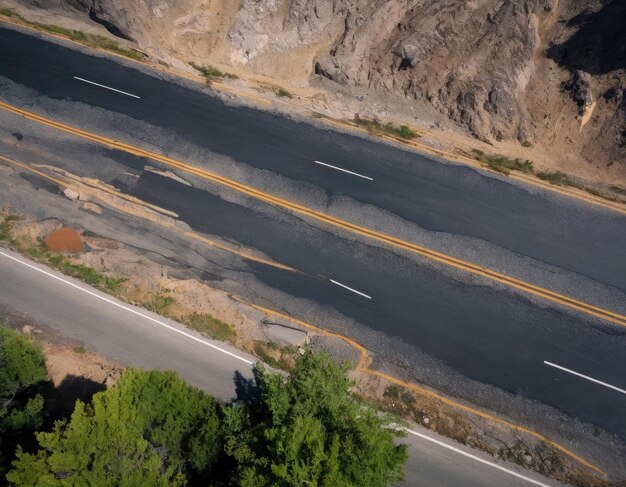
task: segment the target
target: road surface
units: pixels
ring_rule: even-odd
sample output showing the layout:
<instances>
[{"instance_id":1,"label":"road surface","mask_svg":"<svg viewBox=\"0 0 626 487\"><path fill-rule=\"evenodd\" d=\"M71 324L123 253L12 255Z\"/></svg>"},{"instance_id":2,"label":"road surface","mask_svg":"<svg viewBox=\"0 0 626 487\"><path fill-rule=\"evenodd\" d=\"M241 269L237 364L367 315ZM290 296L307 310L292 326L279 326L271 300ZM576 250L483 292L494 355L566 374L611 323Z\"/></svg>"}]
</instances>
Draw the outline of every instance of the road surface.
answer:
<instances>
[{"instance_id":1,"label":"road surface","mask_svg":"<svg viewBox=\"0 0 626 487\"><path fill-rule=\"evenodd\" d=\"M397 148L301 123L260 111L226 105L220 100L161 80L107 59L89 56L12 30L0 28L0 75L34 89L51 98L72 100L126 115L172 132L182 141L186 140L236 161L318 186L331 194L342 194L383 209L430 230L478 238L514 252L584 275L626 292L626 232L625 217L580 204L564 201L562 197L529 192L506 182L484 176L470 168L443 164ZM366 179L320 165L316 161L350 171L372 179ZM112 91L85 81L117 89Z\"/></svg>"},{"instance_id":2,"label":"road surface","mask_svg":"<svg viewBox=\"0 0 626 487\"><path fill-rule=\"evenodd\" d=\"M186 380L225 401L236 397L235 373L251 378L251 363L254 358L223 343L206 339L176 323L142 309L123 303L80 282L28 260L10 251L0 248L0 313L3 308L30 318L36 325L49 327L63 335L86 344L88 348L126 365L175 370ZM538 485L551 486L560 484L506 463L494 464L488 456L421 429L415 432L446 444L444 446L414 435L407 436L410 457L407 467L406 485L427 485L431 487L448 487L453 486L476 487L527 486ZM456 449L472 456L465 456Z\"/></svg>"},{"instance_id":3,"label":"road surface","mask_svg":"<svg viewBox=\"0 0 626 487\"><path fill-rule=\"evenodd\" d=\"M143 170L146 161L120 154L108 154L116 163L84 164L75 172L92 178L108 171L108 182L115 185L124 171L137 176L132 185L117 184L120 190L177 213L194 230L242 243L302 272L297 274L249 264L260 283L333 309L363 325L402 341L466 377L546 404L626 438L626 395L624 351L626 332L545 302L540 304L522 295L441 272L436 268L332 234L266 208L228 201L200 185L192 187ZM9 30L0 28L0 76L38 91L44 97L64 100L70 114L75 100L165 128L179 137L245 164L266 169L295 181L306 181L332 194L342 193L362 202L372 204L432 230L477 238L514 252L587 277L618 290L626 291L626 223L622 215L541 192L535 194L464 167L443 164L399 149L245 108L228 106L218 100L99 57L94 57ZM351 174L320 163L337 165Z\"/></svg>"}]
</instances>

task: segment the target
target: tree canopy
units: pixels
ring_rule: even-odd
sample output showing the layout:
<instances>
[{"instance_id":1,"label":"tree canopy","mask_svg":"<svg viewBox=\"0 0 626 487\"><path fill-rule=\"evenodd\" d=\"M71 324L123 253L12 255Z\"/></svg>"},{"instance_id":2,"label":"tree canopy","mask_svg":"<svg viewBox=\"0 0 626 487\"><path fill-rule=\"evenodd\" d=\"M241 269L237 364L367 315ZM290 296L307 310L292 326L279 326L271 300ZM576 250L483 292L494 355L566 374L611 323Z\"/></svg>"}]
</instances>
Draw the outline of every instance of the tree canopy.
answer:
<instances>
[{"instance_id":1,"label":"tree canopy","mask_svg":"<svg viewBox=\"0 0 626 487\"><path fill-rule=\"evenodd\" d=\"M28 337L0 324L0 473L15 449L18 440L32 434L42 424L44 403L43 397L33 390L35 386L46 379L47 371L43 354L39 346Z\"/></svg>"},{"instance_id":2,"label":"tree canopy","mask_svg":"<svg viewBox=\"0 0 626 487\"><path fill-rule=\"evenodd\" d=\"M18 451L13 471L6 478L18 485L61 486L90 486L184 485L188 475L208 472L221 451L219 435L218 405L213 398L188 385L173 372L145 371L129 368L114 387L94 395L90 405L78 401L69 421L57 421L52 432L36 434L41 450L34 454Z\"/></svg>"},{"instance_id":3,"label":"tree canopy","mask_svg":"<svg viewBox=\"0 0 626 487\"><path fill-rule=\"evenodd\" d=\"M295 486L308 485L331 486L389 486L402 479L402 469L407 457L406 447L394 445L394 438L404 435L391 427L389 419L355 401L349 394L351 383L347 376L347 366L338 366L328 354L305 353L298 362L291 376L269 372L261 366L255 368L256 381L261 390L261 403L247 407L240 404L225 411L225 449L236 461L240 486Z\"/></svg>"},{"instance_id":4,"label":"tree canopy","mask_svg":"<svg viewBox=\"0 0 626 487\"><path fill-rule=\"evenodd\" d=\"M0 432L10 429L20 428L30 424L40 425L40 419L37 415L43 405L41 397L26 398L26 405L20 394L28 388L45 380L47 373L44 357L40 347L26 336L0 324Z\"/></svg>"},{"instance_id":5,"label":"tree canopy","mask_svg":"<svg viewBox=\"0 0 626 487\"><path fill-rule=\"evenodd\" d=\"M253 487L312 486L345 487L357 486L386 487L402 479L402 469L407 457L406 447L394 441L402 434L390 425L390 419L355 400L349 391L352 384L347 375L348 366L337 365L329 355L307 352L298 361L292 375L288 376L255 365L255 378L261 397L257 402L221 404L205 393L187 384L174 372L126 370L113 388L95 394L89 404L78 401L69 420L57 421L52 431L37 433L38 450L30 452L18 448L17 457L7 478L13 485L49 487L64 486L164 486L201 485Z\"/></svg>"}]
</instances>

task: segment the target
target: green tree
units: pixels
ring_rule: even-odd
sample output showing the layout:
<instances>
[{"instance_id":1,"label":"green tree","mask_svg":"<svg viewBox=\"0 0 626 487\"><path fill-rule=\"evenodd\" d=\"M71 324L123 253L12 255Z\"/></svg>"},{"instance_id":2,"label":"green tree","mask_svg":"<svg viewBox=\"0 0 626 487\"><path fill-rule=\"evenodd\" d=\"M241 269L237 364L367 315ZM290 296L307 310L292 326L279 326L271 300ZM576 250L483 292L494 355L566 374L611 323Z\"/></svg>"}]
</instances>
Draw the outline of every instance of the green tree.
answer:
<instances>
[{"instance_id":1,"label":"green tree","mask_svg":"<svg viewBox=\"0 0 626 487\"><path fill-rule=\"evenodd\" d=\"M28 437L32 438L32 433L42 425L44 401L41 395L34 392L34 386L45 380L47 373L43 354L39 346L29 338L5 326L0 323L0 474L4 473L17 443Z\"/></svg>"},{"instance_id":2,"label":"green tree","mask_svg":"<svg viewBox=\"0 0 626 487\"><path fill-rule=\"evenodd\" d=\"M89 406L78 401L69 421L57 421L52 432L36 434L41 450L34 455L18 450L14 468L7 476L8 480L18 486L35 485L42 486L128 486L147 485L154 486L185 485L188 476L199 478L208 473L222 450L219 434L218 406L214 399L195 388L188 385L173 372L149 371L128 369L113 388L94 395Z\"/></svg>"},{"instance_id":3,"label":"green tree","mask_svg":"<svg viewBox=\"0 0 626 487\"><path fill-rule=\"evenodd\" d=\"M238 479L236 483L245 487L274 486L389 486L403 478L403 466L407 459L406 445L394 445L394 439L404 435L390 426L390 419L355 401L348 392L352 384L347 375L347 365L338 366L328 354L315 354L308 352L300 358L292 375L288 377L267 371L261 365L255 368L256 381L261 391L261 403L248 407L239 403L224 411L225 451L234 461Z\"/></svg>"}]
</instances>

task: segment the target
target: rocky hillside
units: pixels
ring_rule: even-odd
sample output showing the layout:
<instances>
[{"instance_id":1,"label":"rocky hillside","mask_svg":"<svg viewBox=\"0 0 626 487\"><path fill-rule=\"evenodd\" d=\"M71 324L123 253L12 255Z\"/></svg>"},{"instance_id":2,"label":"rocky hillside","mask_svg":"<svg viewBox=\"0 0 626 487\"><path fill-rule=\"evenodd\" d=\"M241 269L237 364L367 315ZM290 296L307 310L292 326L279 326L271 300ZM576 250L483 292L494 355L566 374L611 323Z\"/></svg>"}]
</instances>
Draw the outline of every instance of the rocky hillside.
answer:
<instances>
[{"instance_id":1,"label":"rocky hillside","mask_svg":"<svg viewBox=\"0 0 626 487\"><path fill-rule=\"evenodd\" d=\"M524 146L539 146L556 155L567 154L585 160L594 168L626 171L626 0L145 0L19 0L23 3L89 17L107 25L112 32L135 40L144 51L167 62L221 63L302 85L323 77L340 84L377 93L390 93L405 100L430 104L438 113L453 120L483 141L514 141Z\"/></svg>"}]
</instances>

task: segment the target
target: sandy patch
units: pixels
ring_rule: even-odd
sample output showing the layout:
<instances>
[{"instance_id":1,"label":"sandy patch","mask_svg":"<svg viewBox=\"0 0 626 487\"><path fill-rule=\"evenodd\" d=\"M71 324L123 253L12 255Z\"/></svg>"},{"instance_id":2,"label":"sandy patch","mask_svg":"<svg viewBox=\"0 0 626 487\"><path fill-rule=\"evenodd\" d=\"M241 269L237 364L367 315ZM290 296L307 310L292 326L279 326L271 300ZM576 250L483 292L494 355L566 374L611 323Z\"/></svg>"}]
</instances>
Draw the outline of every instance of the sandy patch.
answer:
<instances>
[{"instance_id":1,"label":"sandy patch","mask_svg":"<svg viewBox=\"0 0 626 487\"><path fill-rule=\"evenodd\" d=\"M56 252L71 253L81 253L85 250L80 236L76 231L66 227L63 227L49 235L45 242L46 246L51 250Z\"/></svg>"}]
</instances>

